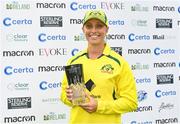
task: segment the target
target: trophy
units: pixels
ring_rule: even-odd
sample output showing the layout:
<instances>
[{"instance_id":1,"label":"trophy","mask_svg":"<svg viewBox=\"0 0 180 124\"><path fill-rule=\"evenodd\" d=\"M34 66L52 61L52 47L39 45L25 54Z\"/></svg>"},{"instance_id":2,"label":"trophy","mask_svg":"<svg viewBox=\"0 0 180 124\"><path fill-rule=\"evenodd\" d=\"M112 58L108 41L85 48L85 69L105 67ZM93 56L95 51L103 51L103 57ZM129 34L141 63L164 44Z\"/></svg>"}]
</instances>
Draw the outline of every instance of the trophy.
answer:
<instances>
[{"instance_id":1,"label":"trophy","mask_svg":"<svg viewBox=\"0 0 180 124\"><path fill-rule=\"evenodd\" d=\"M65 66L65 70L67 79L68 80L68 84L72 90L73 91L73 95L72 102L74 105L78 105L82 104L86 102L85 91L84 78L82 64L75 64L71 65Z\"/></svg>"}]
</instances>

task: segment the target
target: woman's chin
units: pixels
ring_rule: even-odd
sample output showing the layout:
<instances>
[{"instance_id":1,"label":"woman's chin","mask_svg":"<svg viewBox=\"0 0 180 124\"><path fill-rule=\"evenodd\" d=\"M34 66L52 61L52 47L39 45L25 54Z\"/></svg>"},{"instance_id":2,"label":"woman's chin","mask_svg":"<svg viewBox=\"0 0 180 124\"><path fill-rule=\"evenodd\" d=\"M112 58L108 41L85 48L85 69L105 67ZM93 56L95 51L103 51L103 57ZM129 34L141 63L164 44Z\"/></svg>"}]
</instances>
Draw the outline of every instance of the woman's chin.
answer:
<instances>
[{"instance_id":1,"label":"woman's chin","mask_svg":"<svg viewBox=\"0 0 180 124\"><path fill-rule=\"evenodd\" d=\"M90 40L89 43L93 45L97 45L101 43L101 41L97 40Z\"/></svg>"}]
</instances>

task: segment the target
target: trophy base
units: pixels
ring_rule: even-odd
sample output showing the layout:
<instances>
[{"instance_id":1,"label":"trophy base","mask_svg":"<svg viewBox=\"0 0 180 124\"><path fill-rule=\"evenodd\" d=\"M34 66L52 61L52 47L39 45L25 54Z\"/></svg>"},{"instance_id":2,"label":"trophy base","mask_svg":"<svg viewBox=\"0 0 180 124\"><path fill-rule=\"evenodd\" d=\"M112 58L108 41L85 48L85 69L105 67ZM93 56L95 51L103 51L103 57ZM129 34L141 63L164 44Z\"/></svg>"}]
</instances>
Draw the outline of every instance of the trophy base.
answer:
<instances>
[{"instance_id":1,"label":"trophy base","mask_svg":"<svg viewBox=\"0 0 180 124\"><path fill-rule=\"evenodd\" d=\"M82 98L80 97L72 100L73 105L80 105L86 103L86 102L85 98Z\"/></svg>"},{"instance_id":2,"label":"trophy base","mask_svg":"<svg viewBox=\"0 0 180 124\"><path fill-rule=\"evenodd\" d=\"M73 93L73 97L72 101L73 105L80 105L86 103L86 98L84 89L84 85L79 83L77 84L72 84L71 86Z\"/></svg>"}]
</instances>

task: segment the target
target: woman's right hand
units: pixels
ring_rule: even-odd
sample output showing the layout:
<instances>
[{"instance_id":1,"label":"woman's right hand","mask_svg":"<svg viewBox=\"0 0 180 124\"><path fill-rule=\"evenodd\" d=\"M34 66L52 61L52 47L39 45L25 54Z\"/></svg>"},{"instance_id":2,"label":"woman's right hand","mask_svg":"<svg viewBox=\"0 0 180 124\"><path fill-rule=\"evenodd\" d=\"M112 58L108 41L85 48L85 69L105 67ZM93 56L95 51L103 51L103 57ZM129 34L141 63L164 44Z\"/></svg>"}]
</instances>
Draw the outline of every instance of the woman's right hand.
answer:
<instances>
[{"instance_id":1,"label":"woman's right hand","mask_svg":"<svg viewBox=\"0 0 180 124\"><path fill-rule=\"evenodd\" d=\"M69 101L72 102L73 94L73 93L72 89L68 86L66 89L66 95Z\"/></svg>"}]
</instances>

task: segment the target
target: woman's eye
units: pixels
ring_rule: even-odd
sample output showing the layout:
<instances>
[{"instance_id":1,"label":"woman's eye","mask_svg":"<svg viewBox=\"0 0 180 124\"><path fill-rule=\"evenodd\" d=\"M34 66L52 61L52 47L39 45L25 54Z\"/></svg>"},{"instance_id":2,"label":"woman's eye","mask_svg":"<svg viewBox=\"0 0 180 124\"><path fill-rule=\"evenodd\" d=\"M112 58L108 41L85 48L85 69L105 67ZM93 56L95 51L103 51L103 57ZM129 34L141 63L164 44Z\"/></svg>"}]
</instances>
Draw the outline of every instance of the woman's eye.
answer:
<instances>
[{"instance_id":1,"label":"woman's eye","mask_svg":"<svg viewBox=\"0 0 180 124\"><path fill-rule=\"evenodd\" d=\"M100 24L99 25L98 23L97 28L102 28L104 26Z\"/></svg>"},{"instance_id":2,"label":"woman's eye","mask_svg":"<svg viewBox=\"0 0 180 124\"><path fill-rule=\"evenodd\" d=\"M87 27L88 29L93 27L91 26L93 25L86 25L86 29Z\"/></svg>"}]
</instances>

